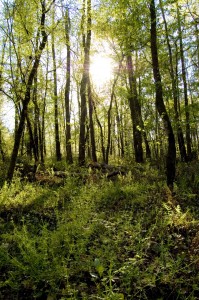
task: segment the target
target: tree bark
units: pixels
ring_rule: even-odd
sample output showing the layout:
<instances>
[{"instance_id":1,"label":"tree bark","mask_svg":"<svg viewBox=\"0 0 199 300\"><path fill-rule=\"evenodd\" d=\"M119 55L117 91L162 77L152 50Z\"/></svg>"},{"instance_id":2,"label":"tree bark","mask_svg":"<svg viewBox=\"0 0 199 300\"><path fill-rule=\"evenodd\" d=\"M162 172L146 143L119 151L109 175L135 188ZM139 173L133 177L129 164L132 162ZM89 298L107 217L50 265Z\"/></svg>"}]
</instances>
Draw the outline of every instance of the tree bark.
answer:
<instances>
[{"instance_id":1,"label":"tree bark","mask_svg":"<svg viewBox=\"0 0 199 300\"><path fill-rule=\"evenodd\" d=\"M112 107L114 96L114 89L116 81L115 82L114 84L113 84L111 96L109 107L107 115L107 123L108 127L107 140L106 152L105 159L105 163L108 164L109 156L110 148L112 153L111 144L111 113Z\"/></svg>"},{"instance_id":2,"label":"tree bark","mask_svg":"<svg viewBox=\"0 0 199 300\"><path fill-rule=\"evenodd\" d=\"M119 109L116 97L115 97L116 113L117 113L116 117L117 125L119 136L120 145L119 149L121 152L121 156L123 159L125 154L124 147L124 136L122 120L123 120L122 115L122 111L120 115L119 110Z\"/></svg>"},{"instance_id":3,"label":"tree bark","mask_svg":"<svg viewBox=\"0 0 199 300\"><path fill-rule=\"evenodd\" d=\"M57 81L57 73L56 60L55 47L54 36L54 32L52 32L52 49L53 67L53 72L54 90L54 117L55 135L55 141L56 159L57 161L61 161L61 154L60 143L59 130L58 105L58 100ZM53 12L53 24L54 22L54 10Z\"/></svg>"},{"instance_id":4,"label":"tree bark","mask_svg":"<svg viewBox=\"0 0 199 300\"><path fill-rule=\"evenodd\" d=\"M161 78L159 67L159 65L157 43L156 12L155 1L151 0L150 5L151 28L150 31L151 47L152 63L154 79L155 83L156 99L156 104L157 110L164 123L164 125L168 140L168 147L166 163L167 184L170 189L173 190L173 184L175 179L176 165L176 151L175 140L169 116L166 109L163 98L163 94Z\"/></svg>"},{"instance_id":5,"label":"tree bark","mask_svg":"<svg viewBox=\"0 0 199 300\"><path fill-rule=\"evenodd\" d=\"M37 91L38 93L37 86L37 75L36 73L34 80L34 84L33 93L32 97L34 105L34 128L33 133L34 131L33 138L35 150L34 148L33 151L35 153L34 158L35 156L35 162L39 160L39 130L40 122L39 109L37 101ZM28 121L27 119L27 123L28 125ZM30 125L31 127L31 124Z\"/></svg>"},{"instance_id":6,"label":"tree bark","mask_svg":"<svg viewBox=\"0 0 199 300\"><path fill-rule=\"evenodd\" d=\"M95 133L93 121L93 100L92 95L91 84L90 77L88 80L88 94L89 112L89 127L90 131L91 147L91 157L93 162L97 162L96 148L95 137Z\"/></svg>"},{"instance_id":7,"label":"tree bark","mask_svg":"<svg viewBox=\"0 0 199 300\"><path fill-rule=\"evenodd\" d=\"M5 153L3 149L3 145L1 144L3 144L2 137L2 132L0 127L0 151L3 163L4 161L5 163Z\"/></svg>"},{"instance_id":8,"label":"tree bark","mask_svg":"<svg viewBox=\"0 0 199 300\"><path fill-rule=\"evenodd\" d=\"M103 163L105 163L106 159L106 152L104 144L104 137L103 128L98 117L97 111L96 108L95 103L92 104L94 104L94 108L96 120L99 128L100 129L100 133L101 147L102 155Z\"/></svg>"},{"instance_id":9,"label":"tree bark","mask_svg":"<svg viewBox=\"0 0 199 300\"><path fill-rule=\"evenodd\" d=\"M36 146L34 137L31 124L30 119L27 113L26 118L27 124L30 140L30 150L33 150L33 152L35 164L37 164L38 160L38 151L37 146Z\"/></svg>"},{"instance_id":10,"label":"tree bark","mask_svg":"<svg viewBox=\"0 0 199 300\"><path fill-rule=\"evenodd\" d=\"M74 163L73 162L72 152L71 143L71 134L70 115L70 90L71 70L71 58L70 39L70 34L69 36L70 30L70 20L69 11L70 10L66 9L65 18L65 34L66 38L67 56L66 75L65 97L65 103L66 123L66 161L70 164Z\"/></svg>"},{"instance_id":11,"label":"tree bark","mask_svg":"<svg viewBox=\"0 0 199 300\"><path fill-rule=\"evenodd\" d=\"M89 77L90 61L90 56L91 34L91 0L87 0L87 20L85 24L85 0L84 0L83 5L82 27L86 26L86 35L84 32L84 28L82 28L83 32L82 39L83 37L84 58L83 73L81 82L80 87L80 95L81 99L80 110L80 126L79 145L79 165L81 166L85 164L85 159L86 137L86 130L85 130L87 114L87 90Z\"/></svg>"},{"instance_id":12,"label":"tree bark","mask_svg":"<svg viewBox=\"0 0 199 300\"><path fill-rule=\"evenodd\" d=\"M142 139L142 135L141 110L138 99L138 97L136 85L136 80L134 74L131 54L127 54L127 68L128 72L129 88L130 92L129 93L129 103L131 114L132 121L133 125L133 139L135 155L135 160L137 163L141 163L144 161L143 156Z\"/></svg>"}]
</instances>

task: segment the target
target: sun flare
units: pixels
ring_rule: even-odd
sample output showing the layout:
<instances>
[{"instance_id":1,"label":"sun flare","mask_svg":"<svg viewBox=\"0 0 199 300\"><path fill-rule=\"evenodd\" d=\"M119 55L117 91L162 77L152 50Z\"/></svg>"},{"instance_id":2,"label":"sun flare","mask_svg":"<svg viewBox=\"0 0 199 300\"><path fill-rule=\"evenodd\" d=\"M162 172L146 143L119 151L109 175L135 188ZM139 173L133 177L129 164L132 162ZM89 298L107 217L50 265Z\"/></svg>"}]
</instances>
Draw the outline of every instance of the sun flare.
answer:
<instances>
[{"instance_id":1,"label":"sun flare","mask_svg":"<svg viewBox=\"0 0 199 300\"><path fill-rule=\"evenodd\" d=\"M101 87L111 80L113 73L113 64L112 59L106 56L100 55L101 54L97 54L93 56L91 60L90 71L91 77L93 82L97 87Z\"/></svg>"}]
</instances>

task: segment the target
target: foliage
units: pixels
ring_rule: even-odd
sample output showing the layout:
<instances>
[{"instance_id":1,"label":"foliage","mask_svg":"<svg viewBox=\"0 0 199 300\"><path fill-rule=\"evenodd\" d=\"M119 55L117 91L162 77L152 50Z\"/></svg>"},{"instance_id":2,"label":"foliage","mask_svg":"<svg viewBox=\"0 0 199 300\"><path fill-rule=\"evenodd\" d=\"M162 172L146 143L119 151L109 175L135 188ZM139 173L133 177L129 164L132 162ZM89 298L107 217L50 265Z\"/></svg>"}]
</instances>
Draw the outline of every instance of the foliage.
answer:
<instances>
[{"instance_id":1,"label":"foliage","mask_svg":"<svg viewBox=\"0 0 199 300\"><path fill-rule=\"evenodd\" d=\"M199 263L198 259L199 247L198 231L199 225L199 211L194 211L194 202L198 201L198 196L189 196L196 191L196 183L187 190L182 188L187 179L180 166L178 170L180 178L175 184L175 195L172 195L164 183L164 177L148 165L144 166L134 165L125 177L120 175L115 179L111 181L102 174L84 170L84 178L68 176L61 187L42 186L35 183L30 184L16 179L10 187L3 185L0 194L0 227L1 231L0 260L0 299L7 299L108 299L198 299Z\"/></svg>"}]
</instances>

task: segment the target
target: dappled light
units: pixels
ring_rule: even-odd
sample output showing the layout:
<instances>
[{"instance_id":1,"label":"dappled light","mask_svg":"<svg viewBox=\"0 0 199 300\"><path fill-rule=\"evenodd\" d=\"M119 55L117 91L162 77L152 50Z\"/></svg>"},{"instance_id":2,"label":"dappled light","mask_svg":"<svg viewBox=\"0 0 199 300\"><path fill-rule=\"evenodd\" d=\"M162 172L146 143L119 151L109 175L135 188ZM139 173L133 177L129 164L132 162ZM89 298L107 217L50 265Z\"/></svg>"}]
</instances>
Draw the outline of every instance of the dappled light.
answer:
<instances>
[{"instance_id":1,"label":"dappled light","mask_svg":"<svg viewBox=\"0 0 199 300\"><path fill-rule=\"evenodd\" d=\"M85 0L62 1L46 0L0 0L0 300L178 300L199 300L199 294L199 77L199 25L198 1L181 1L151 0L147 1Z\"/></svg>"}]
</instances>

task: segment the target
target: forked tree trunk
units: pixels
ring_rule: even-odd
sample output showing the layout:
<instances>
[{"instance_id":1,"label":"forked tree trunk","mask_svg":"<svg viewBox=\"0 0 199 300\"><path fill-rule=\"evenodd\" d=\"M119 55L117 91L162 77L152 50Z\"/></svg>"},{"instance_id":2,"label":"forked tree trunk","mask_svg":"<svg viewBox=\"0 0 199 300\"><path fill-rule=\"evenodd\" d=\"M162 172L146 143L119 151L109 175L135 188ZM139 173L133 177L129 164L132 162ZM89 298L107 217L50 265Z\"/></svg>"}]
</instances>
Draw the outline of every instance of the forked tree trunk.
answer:
<instances>
[{"instance_id":1,"label":"forked tree trunk","mask_svg":"<svg viewBox=\"0 0 199 300\"><path fill-rule=\"evenodd\" d=\"M162 0L160 0L160 5L162 13L164 23L165 27L165 31L167 44L169 55L169 59L170 65L169 67L171 79L172 89L174 103L175 119L176 124L177 128L177 133L179 148L182 162L183 161L187 161L187 155L186 150L183 133L182 128L180 122L178 107L178 94L177 83L177 79L175 76L174 66L173 61L172 52L169 38L169 34L168 30L167 23L164 11Z\"/></svg>"},{"instance_id":2,"label":"forked tree trunk","mask_svg":"<svg viewBox=\"0 0 199 300\"><path fill-rule=\"evenodd\" d=\"M188 160L191 160L191 143L190 124L189 106L188 99L188 90L186 70L185 60L184 56L184 52L182 36L182 32L180 14L178 4L177 5L177 12L178 24L178 28L180 47L180 55L182 71L182 75L184 94L185 111L186 127L186 138L187 150L187 154Z\"/></svg>"},{"instance_id":3,"label":"forked tree trunk","mask_svg":"<svg viewBox=\"0 0 199 300\"><path fill-rule=\"evenodd\" d=\"M7 174L7 176L6 180L10 183L12 180L16 163L16 161L19 149L20 143L24 128L25 121L27 114L28 105L30 101L31 97L31 92L34 78L38 69L42 52L45 47L47 40L47 35L45 31L45 22L46 12L45 1L41 2L42 8L41 23L41 27L42 40L40 44L39 49L35 56L35 60L33 64L32 68L28 77L27 85L25 94L23 102L23 105L20 117L19 125L16 132L15 136L14 145L12 152L10 163Z\"/></svg>"},{"instance_id":4,"label":"forked tree trunk","mask_svg":"<svg viewBox=\"0 0 199 300\"><path fill-rule=\"evenodd\" d=\"M150 32L151 34L150 38L151 40L151 48L152 62L154 79L155 83L156 97L156 104L157 110L164 123L165 131L167 135L168 141L168 149L166 163L167 183L168 187L172 190L175 177L176 165L176 151L175 140L169 116L166 109L163 99L163 94L161 78L159 67L158 53L157 44L157 39L156 16L156 12L155 1L151 0L150 5L151 28Z\"/></svg>"}]
</instances>

